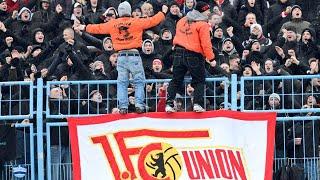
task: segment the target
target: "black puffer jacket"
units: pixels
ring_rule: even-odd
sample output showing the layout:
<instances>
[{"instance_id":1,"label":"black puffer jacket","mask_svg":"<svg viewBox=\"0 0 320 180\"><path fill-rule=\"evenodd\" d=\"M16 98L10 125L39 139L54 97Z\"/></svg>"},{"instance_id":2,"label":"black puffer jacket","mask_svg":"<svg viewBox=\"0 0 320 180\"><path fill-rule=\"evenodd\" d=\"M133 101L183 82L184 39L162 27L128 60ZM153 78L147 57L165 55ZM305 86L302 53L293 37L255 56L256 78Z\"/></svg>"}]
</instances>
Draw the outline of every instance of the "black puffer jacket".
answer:
<instances>
[{"instance_id":1,"label":"black puffer jacket","mask_svg":"<svg viewBox=\"0 0 320 180\"><path fill-rule=\"evenodd\" d=\"M102 19L100 18L102 14L107 10L102 7L102 3L101 0L98 0L96 9L95 13L92 9L92 7L90 1L89 1L87 5L84 9L83 13L85 17L86 24L97 24L102 22Z\"/></svg>"},{"instance_id":2,"label":"black puffer jacket","mask_svg":"<svg viewBox=\"0 0 320 180\"><path fill-rule=\"evenodd\" d=\"M254 13L256 15L256 19L258 24L263 24L264 20L264 17L261 10L257 5L256 3L254 7L251 7L248 3L248 1L246 1L244 5L241 8L238 14L239 15L238 17L238 21L240 24L244 24L245 23L245 19L247 15L247 14L252 13Z\"/></svg>"},{"instance_id":3,"label":"black puffer jacket","mask_svg":"<svg viewBox=\"0 0 320 180\"><path fill-rule=\"evenodd\" d=\"M272 5L269 9L268 15L267 22L274 25L273 27L269 29L269 34L270 32L271 38L274 42L275 41L279 32L281 28L284 23L290 20L289 17L289 15L285 18L282 19L282 21L276 24L273 23L274 21L278 21L277 20L283 11L285 11L288 6L292 6L292 0L288 0L286 3L282 3L280 2L282 1L278 0L276 4Z\"/></svg>"},{"instance_id":4,"label":"black puffer jacket","mask_svg":"<svg viewBox=\"0 0 320 180\"><path fill-rule=\"evenodd\" d=\"M174 15L169 12L167 16L166 15L166 19L160 24L161 29L165 28L168 29L169 29L173 36L174 38L176 31L176 25L178 21L181 18L177 15Z\"/></svg>"},{"instance_id":5,"label":"black puffer jacket","mask_svg":"<svg viewBox=\"0 0 320 180\"><path fill-rule=\"evenodd\" d=\"M256 0L255 3L256 4L255 7L257 7L258 12L259 11L261 11L262 15L262 17L266 17L268 9L267 6L267 0ZM233 2L233 6L236 8L237 12L240 12L241 7L247 3L249 1L245 0L234 0ZM270 4L270 0L269 0L269 2ZM262 24L264 24L263 22Z\"/></svg>"},{"instance_id":6,"label":"black puffer jacket","mask_svg":"<svg viewBox=\"0 0 320 180\"><path fill-rule=\"evenodd\" d=\"M8 12L0 10L0 21L3 22L8 18L10 17L10 14Z\"/></svg>"},{"instance_id":7,"label":"black puffer jacket","mask_svg":"<svg viewBox=\"0 0 320 180\"><path fill-rule=\"evenodd\" d=\"M293 157L297 158L312 157L318 157L319 155L318 149L319 141L319 121L315 120L315 121L306 120L308 121L294 121L294 126L292 122L292 126L289 130L289 140L287 143L288 153L288 157L293 158ZM301 141L301 145L295 145L294 140L295 142L295 138L302 138ZM316 116L320 114L315 113L311 116ZM303 164L303 160L299 160L302 161Z\"/></svg>"},{"instance_id":8,"label":"black puffer jacket","mask_svg":"<svg viewBox=\"0 0 320 180\"><path fill-rule=\"evenodd\" d=\"M222 8L223 13L224 11L224 15L225 15L232 19L237 19L238 15L237 17L237 12L235 8L233 7L235 6L232 6L229 0L224 0L224 1L221 6Z\"/></svg>"}]
</instances>

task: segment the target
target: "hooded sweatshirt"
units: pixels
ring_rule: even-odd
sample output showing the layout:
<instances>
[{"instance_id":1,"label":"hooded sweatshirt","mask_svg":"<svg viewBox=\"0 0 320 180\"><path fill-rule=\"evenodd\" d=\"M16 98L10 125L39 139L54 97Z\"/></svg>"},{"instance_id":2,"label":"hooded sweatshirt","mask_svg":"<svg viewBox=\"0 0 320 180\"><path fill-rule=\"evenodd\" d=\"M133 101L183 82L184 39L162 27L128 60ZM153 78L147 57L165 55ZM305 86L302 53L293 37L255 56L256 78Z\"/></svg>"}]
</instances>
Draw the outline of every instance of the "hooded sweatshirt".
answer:
<instances>
[{"instance_id":1,"label":"hooded sweatshirt","mask_svg":"<svg viewBox=\"0 0 320 180\"><path fill-rule=\"evenodd\" d=\"M26 8L28 7L24 7L19 11L18 15L17 20L21 20L21 16L24 11L29 11L27 12L31 15L30 16L28 20L29 21L33 20L32 19L33 14L30 9Z\"/></svg>"},{"instance_id":2,"label":"hooded sweatshirt","mask_svg":"<svg viewBox=\"0 0 320 180\"><path fill-rule=\"evenodd\" d=\"M114 47L115 51L123 50L127 49L140 48L142 43L142 31L148 29L157 25L162 21L163 21L165 17L163 12L159 12L152 17L148 18L131 18L131 7L129 3L125 1L119 5L118 9L118 13L120 18L110 20L106 23L98 24L90 24L86 27L86 31L93 34L110 34Z\"/></svg>"},{"instance_id":3,"label":"hooded sweatshirt","mask_svg":"<svg viewBox=\"0 0 320 180\"><path fill-rule=\"evenodd\" d=\"M157 57L156 53L155 55L154 47L154 43L149 39L147 39L143 41L142 48L141 58L142 58L143 66L146 68L152 68L152 63L156 56ZM146 43L151 43L152 49L151 47L151 52L147 52L144 46L145 46Z\"/></svg>"},{"instance_id":4,"label":"hooded sweatshirt","mask_svg":"<svg viewBox=\"0 0 320 180\"><path fill-rule=\"evenodd\" d=\"M208 23L207 22L208 18L196 10L194 10L190 12L185 17L178 21L177 26L176 36L175 37L172 44L181 46L191 51L202 54L207 60L213 60L215 56L212 50L212 46L210 36L210 27Z\"/></svg>"}]
</instances>

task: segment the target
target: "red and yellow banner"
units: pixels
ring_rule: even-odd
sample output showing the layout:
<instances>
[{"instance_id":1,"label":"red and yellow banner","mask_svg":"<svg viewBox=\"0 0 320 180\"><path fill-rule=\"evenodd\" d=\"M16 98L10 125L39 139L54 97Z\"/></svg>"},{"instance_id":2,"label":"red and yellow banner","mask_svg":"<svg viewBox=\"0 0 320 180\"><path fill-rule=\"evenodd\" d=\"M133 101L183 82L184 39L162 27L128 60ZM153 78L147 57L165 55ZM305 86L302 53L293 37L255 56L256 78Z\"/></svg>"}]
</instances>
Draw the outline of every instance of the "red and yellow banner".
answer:
<instances>
[{"instance_id":1,"label":"red and yellow banner","mask_svg":"<svg viewBox=\"0 0 320 180\"><path fill-rule=\"evenodd\" d=\"M149 113L141 115L136 114L118 115L106 115L94 117L74 118L68 119L72 150L74 180L108 180L112 179L123 180L140 179L154 180L158 179L162 180L213 179L272 180L273 153L276 113L244 113L228 111L211 111L213 112L197 113L190 112L169 114L163 113Z\"/></svg>"}]
</instances>

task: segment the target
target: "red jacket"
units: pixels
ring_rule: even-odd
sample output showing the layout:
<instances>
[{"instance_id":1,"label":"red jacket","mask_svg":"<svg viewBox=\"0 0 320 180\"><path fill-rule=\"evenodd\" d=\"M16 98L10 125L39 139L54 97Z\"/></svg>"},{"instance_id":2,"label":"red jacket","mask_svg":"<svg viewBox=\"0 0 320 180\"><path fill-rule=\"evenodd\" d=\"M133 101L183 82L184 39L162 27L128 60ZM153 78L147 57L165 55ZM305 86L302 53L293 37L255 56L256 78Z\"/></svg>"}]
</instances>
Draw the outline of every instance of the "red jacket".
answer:
<instances>
[{"instance_id":1,"label":"red jacket","mask_svg":"<svg viewBox=\"0 0 320 180\"><path fill-rule=\"evenodd\" d=\"M14 2L11 0L6 0L7 4L8 7L7 12L11 13L12 12L15 10L20 11L18 10L22 8L21 6L20 8L19 0L18 0L15 2ZM29 2L29 0L21 0L22 3L20 3L24 6L26 6Z\"/></svg>"}]
</instances>

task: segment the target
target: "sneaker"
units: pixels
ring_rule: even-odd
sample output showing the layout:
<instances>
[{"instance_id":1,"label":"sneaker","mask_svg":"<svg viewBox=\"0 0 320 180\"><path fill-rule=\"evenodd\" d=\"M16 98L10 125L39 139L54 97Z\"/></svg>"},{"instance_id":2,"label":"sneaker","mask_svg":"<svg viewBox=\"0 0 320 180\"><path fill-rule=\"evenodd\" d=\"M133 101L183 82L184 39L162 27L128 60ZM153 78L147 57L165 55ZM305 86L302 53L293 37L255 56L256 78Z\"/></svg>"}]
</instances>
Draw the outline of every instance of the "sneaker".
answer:
<instances>
[{"instance_id":1,"label":"sneaker","mask_svg":"<svg viewBox=\"0 0 320 180\"><path fill-rule=\"evenodd\" d=\"M167 104L165 108L165 111L168 113L172 113L177 111L172 107L172 106Z\"/></svg>"},{"instance_id":2,"label":"sneaker","mask_svg":"<svg viewBox=\"0 0 320 180\"><path fill-rule=\"evenodd\" d=\"M135 108L136 112L136 113L140 114L145 113L145 109L138 107Z\"/></svg>"},{"instance_id":3,"label":"sneaker","mask_svg":"<svg viewBox=\"0 0 320 180\"><path fill-rule=\"evenodd\" d=\"M205 112L205 109L198 104L194 104L193 109L194 112Z\"/></svg>"},{"instance_id":4,"label":"sneaker","mask_svg":"<svg viewBox=\"0 0 320 180\"><path fill-rule=\"evenodd\" d=\"M119 113L123 115L127 114L128 112L129 111L125 108L120 108Z\"/></svg>"}]
</instances>

